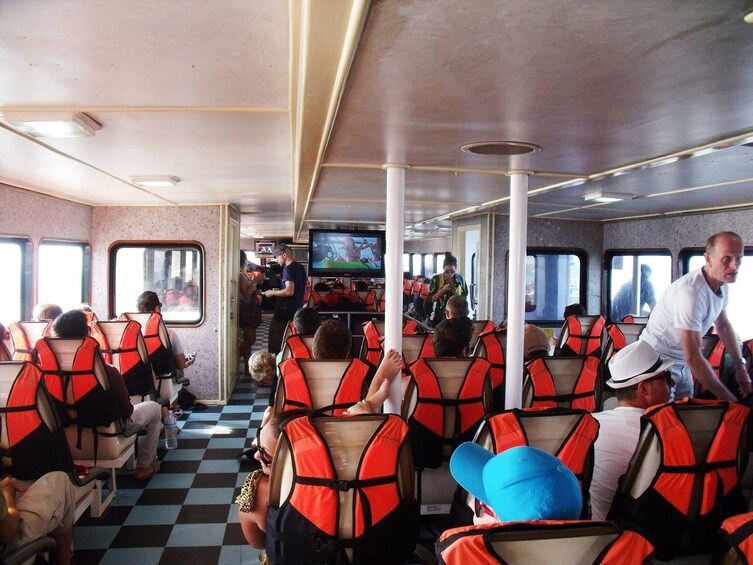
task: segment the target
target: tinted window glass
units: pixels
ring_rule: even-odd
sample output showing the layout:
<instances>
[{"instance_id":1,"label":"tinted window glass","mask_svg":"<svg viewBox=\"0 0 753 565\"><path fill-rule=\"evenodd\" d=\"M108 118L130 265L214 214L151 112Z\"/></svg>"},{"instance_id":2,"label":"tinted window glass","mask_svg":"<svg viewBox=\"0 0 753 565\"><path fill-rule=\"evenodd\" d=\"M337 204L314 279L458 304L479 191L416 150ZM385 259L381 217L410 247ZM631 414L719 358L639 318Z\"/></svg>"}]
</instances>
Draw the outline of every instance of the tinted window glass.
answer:
<instances>
[{"instance_id":1,"label":"tinted window glass","mask_svg":"<svg viewBox=\"0 0 753 565\"><path fill-rule=\"evenodd\" d=\"M533 323L562 321L565 306L576 302L585 303L585 273L586 257L584 252L575 250L557 251L543 251L529 250L526 257L525 308L525 320Z\"/></svg>"},{"instance_id":2,"label":"tinted window glass","mask_svg":"<svg viewBox=\"0 0 753 565\"><path fill-rule=\"evenodd\" d=\"M37 286L37 304L56 304L65 311L80 307L83 302L87 302L88 278L88 245L81 243L51 242L42 242L39 247L37 270L38 275Z\"/></svg>"},{"instance_id":3,"label":"tinted window glass","mask_svg":"<svg viewBox=\"0 0 753 565\"><path fill-rule=\"evenodd\" d=\"M669 252L653 252L649 254L642 254L623 252L609 252L606 257L607 283L609 291L607 305L608 318L612 321L620 321L628 314L635 316L648 316L655 305L657 299L671 282L672 260Z\"/></svg>"}]
</instances>

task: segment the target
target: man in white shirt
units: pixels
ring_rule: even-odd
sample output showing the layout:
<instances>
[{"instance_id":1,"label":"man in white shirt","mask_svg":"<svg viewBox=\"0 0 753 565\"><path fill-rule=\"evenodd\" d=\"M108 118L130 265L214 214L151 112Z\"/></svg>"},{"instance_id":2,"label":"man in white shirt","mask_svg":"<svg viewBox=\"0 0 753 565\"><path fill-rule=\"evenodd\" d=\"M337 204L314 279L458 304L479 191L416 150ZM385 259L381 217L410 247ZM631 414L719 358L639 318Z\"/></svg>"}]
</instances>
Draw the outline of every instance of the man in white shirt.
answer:
<instances>
[{"instance_id":1,"label":"man in white shirt","mask_svg":"<svg viewBox=\"0 0 753 565\"><path fill-rule=\"evenodd\" d=\"M671 370L676 386L672 398L692 397L694 379L711 391L718 399L736 401L736 395L723 385L701 351L702 336L714 325L716 331L735 365L735 376L741 397L749 395L753 390L739 343L725 311L728 301L728 283L735 283L744 251L743 240L735 232L721 232L711 236L707 241L704 267L689 273L673 282L660 297L640 338L654 347L658 353L677 361Z\"/></svg>"},{"instance_id":2,"label":"man in white shirt","mask_svg":"<svg viewBox=\"0 0 753 565\"><path fill-rule=\"evenodd\" d=\"M590 490L591 511L593 520L602 520L606 518L616 490L619 477L624 474L638 442L640 433L640 418L649 406L665 403L669 400L671 388L674 384L669 370L675 361L663 358L646 342L639 340L623 348L608 362L611 378L607 383L615 391L618 401L617 408L592 414L600 423L599 433L594 446L594 467Z\"/></svg>"}]
</instances>

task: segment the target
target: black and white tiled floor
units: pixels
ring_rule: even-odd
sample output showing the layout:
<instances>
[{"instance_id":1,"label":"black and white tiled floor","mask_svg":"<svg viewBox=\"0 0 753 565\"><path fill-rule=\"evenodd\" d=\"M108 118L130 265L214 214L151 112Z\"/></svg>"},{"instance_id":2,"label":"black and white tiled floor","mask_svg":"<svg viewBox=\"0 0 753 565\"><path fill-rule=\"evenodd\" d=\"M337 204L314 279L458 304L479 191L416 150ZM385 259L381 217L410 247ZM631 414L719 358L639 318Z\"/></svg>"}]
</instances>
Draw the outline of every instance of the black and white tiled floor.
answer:
<instances>
[{"instance_id":1,"label":"black and white tiled floor","mask_svg":"<svg viewBox=\"0 0 753 565\"><path fill-rule=\"evenodd\" d=\"M258 563L258 551L247 545L240 528L237 508L233 503L247 474L256 467L254 462L236 457L251 444L268 402L269 389L257 389L253 381L241 379L226 406L209 406L206 410L187 413L177 421L182 430L178 437L178 448L170 451L160 449L161 470L148 481L135 482L127 470L118 474L118 495L101 518L91 518L86 513L74 526L74 560L77 565L100 564L104 565L237 564L252 565ZM268 320L260 326L254 350L266 347Z\"/></svg>"}]
</instances>

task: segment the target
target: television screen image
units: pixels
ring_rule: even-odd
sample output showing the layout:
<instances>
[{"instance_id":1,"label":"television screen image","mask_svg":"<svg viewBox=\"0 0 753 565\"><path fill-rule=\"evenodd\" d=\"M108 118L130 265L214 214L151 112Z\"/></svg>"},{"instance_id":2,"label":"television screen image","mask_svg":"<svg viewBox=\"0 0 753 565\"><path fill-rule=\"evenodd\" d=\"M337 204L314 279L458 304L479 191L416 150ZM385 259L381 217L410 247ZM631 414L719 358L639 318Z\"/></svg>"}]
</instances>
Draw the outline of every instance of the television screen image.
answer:
<instances>
[{"instance_id":1,"label":"television screen image","mask_svg":"<svg viewBox=\"0 0 753 565\"><path fill-rule=\"evenodd\" d=\"M383 231L335 230L309 230L309 270L311 276L321 276L384 277L384 268L383 259L385 236Z\"/></svg>"}]
</instances>

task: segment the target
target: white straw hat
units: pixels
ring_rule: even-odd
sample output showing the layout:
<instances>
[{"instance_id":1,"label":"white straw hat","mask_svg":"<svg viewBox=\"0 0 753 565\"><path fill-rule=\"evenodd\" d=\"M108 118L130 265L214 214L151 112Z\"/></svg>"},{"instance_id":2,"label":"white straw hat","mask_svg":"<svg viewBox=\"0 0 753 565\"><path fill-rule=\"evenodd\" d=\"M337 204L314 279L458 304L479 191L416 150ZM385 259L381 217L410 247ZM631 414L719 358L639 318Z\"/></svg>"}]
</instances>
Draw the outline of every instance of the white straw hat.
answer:
<instances>
[{"instance_id":1,"label":"white straw hat","mask_svg":"<svg viewBox=\"0 0 753 565\"><path fill-rule=\"evenodd\" d=\"M673 359L663 359L650 344L642 340L638 340L616 353L609 362L608 366L611 377L607 382L610 387L616 389L629 387L656 376L665 371L675 363Z\"/></svg>"}]
</instances>

